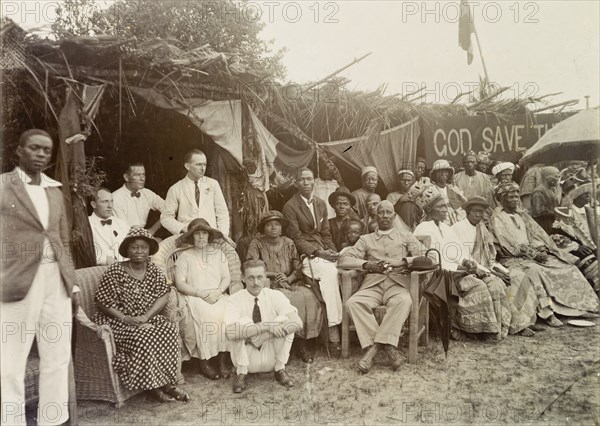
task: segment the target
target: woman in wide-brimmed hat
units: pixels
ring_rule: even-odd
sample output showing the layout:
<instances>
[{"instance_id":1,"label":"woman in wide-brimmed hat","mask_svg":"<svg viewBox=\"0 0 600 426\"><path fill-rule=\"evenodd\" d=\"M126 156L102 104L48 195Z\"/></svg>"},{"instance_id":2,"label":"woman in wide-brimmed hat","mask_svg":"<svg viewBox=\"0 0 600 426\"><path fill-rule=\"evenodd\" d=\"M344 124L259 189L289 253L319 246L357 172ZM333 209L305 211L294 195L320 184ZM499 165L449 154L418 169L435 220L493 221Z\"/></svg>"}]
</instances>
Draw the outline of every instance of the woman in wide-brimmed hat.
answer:
<instances>
[{"instance_id":1,"label":"woman in wide-brimmed hat","mask_svg":"<svg viewBox=\"0 0 600 426\"><path fill-rule=\"evenodd\" d=\"M217 245L212 243L223 236L221 232L211 227L205 219L199 218L189 223L188 230L177 240L180 246L190 244L190 248L180 253L175 263L175 284L178 291L182 294L186 304L181 329L183 336L183 342L190 356L199 360L200 373L209 379L216 380L230 377L229 346L224 336L224 316L228 289L231 281L227 258Z\"/></svg>"},{"instance_id":2,"label":"woman in wide-brimmed hat","mask_svg":"<svg viewBox=\"0 0 600 426\"><path fill-rule=\"evenodd\" d=\"M167 303L170 289L162 272L148 258L158 251L158 243L154 240L146 229L136 227L131 229L119 247L119 253L128 260L112 264L103 275L95 297L99 311L93 319L97 324L110 326L113 332L116 346L116 353L113 358L113 365L124 386L129 389L147 389L149 397L160 402L167 402L176 400L189 401L189 394L173 386L177 378L180 347L177 326L159 314Z\"/></svg>"},{"instance_id":3,"label":"woman in wide-brimmed hat","mask_svg":"<svg viewBox=\"0 0 600 426\"><path fill-rule=\"evenodd\" d=\"M305 286L300 268L300 260L294 242L290 239L282 235L282 231L289 222L279 211L272 210L266 213L261 217L257 226L257 230L260 234L250 242L247 253L247 260L263 260L267 267L267 276L270 280L271 288L279 290L285 294L293 306L295 306L303 323L303 329L295 335L294 343L303 361L307 363L312 363L314 358L311 339L317 338L324 324L322 306L312 289Z\"/></svg>"},{"instance_id":4,"label":"woman in wide-brimmed hat","mask_svg":"<svg viewBox=\"0 0 600 426\"><path fill-rule=\"evenodd\" d=\"M414 230L415 235L429 236L431 240L431 247L439 250L442 257L441 261L443 270L450 271L448 275L451 294L459 299L455 310L456 314L451 319L452 327L451 336L458 340L463 340L465 336L463 332L474 334L483 334L499 339L506 335L510 312L504 314L501 302L502 298L506 299L502 282L495 281L488 284L480 279L484 274L478 269L477 264L471 258L469 247L462 244L461 239L452 228L445 223L448 212L448 204L436 185L432 185L423 188L420 194L413 195L416 204L424 210L426 217Z\"/></svg>"},{"instance_id":5,"label":"woman in wide-brimmed hat","mask_svg":"<svg viewBox=\"0 0 600 426\"><path fill-rule=\"evenodd\" d=\"M433 165L430 175L431 181L437 188L442 196L446 201L448 209L445 221L446 224L451 225L465 218L465 213L461 206L466 200L461 190L453 184L454 170L448 161L444 160L437 160Z\"/></svg>"}]
</instances>

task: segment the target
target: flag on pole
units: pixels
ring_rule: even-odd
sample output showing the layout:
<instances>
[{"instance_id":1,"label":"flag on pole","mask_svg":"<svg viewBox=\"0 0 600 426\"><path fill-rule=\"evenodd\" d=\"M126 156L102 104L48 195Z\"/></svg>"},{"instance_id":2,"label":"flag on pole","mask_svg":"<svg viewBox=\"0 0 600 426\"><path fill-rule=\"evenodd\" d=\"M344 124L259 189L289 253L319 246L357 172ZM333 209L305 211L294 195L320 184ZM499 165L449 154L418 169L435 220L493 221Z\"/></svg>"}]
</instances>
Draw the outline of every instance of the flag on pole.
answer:
<instances>
[{"instance_id":1,"label":"flag on pole","mask_svg":"<svg viewBox=\"0 0 600 426\"><path fill-rule=\"evenodd\" d=\"M459 46L467 52L467 62L470 66L473 60L473 45L471 39L471 34L474 33L474 24L473 17L471 13L471 9L469 5L467 0L461 0L461 15L459 21Z\"/></svg>"}]
</instances>

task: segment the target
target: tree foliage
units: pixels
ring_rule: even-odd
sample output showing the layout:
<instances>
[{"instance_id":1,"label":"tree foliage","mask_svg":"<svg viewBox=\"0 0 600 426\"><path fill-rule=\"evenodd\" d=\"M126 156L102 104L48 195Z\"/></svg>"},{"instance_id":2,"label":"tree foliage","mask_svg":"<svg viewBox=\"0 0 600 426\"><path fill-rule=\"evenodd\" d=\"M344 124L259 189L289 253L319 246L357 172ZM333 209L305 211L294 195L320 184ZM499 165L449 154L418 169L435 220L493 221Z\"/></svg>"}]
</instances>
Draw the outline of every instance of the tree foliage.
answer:
<instances>
[{"instance_id":1,"label":"tree foliage","mask_svg":"<svg viewBox=\"0 0 600 426\"><path fill-rule=\"evenodd\" d=\"M260 19L255 6L247 1L217 0L209 1L187 0L118 0L107 8L102 8L93 0L64 0L62 6L57 9L57 18L52 27L54 33L60 37L107 34L136 39L142 41L158 38L176 40L178 47L187 50L208 44L214 50L235 55L252 69L282 79L286 73L281 61L284 50L272 51L273 42L260 39L260 33L264 26Z\"/></svg>"}]
</instances>

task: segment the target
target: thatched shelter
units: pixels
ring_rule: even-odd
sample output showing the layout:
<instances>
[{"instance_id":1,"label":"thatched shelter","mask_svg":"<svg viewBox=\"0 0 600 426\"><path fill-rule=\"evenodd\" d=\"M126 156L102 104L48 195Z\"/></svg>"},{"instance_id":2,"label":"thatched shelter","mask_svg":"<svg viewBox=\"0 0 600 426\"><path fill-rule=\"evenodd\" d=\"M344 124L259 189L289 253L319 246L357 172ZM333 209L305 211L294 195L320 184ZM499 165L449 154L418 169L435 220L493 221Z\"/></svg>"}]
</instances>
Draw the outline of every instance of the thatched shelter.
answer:
<instances>
[{"instance_id":1,"label":"thatched shelter","mask_svg":"<svg viewBox=\"0 0 600 426\"><path fill-rule=\"evenodd\" d=\"M271 135L290 152L315 153L312 166L323 179L345 180L350 187L359 185L356 170L337 160L333 161L321 144L355 138L377 138L381 133L418 119L423 123L452 115L466 116L488 114L503 117L517 112L531 114L528 105L542 102L542 98L499 100L499 93L487 94L483 85L477 102L463 103L460 96L450 105L429 104L421 93L385 95L386 86L370 92L347 90L348 80L335 76L313 84L300 85L279 83L270 76L253 71L235 55L215 51L207 45L188 51L179 50L176 41L159 39L145 42L105 35L54 40L45 40L29 35L9 20L2 20L2 65L4 72L2 84L3 128L2 166L4 171L12 167L11 154L14 150L17 135L26 128L39 127L47 129L61 141L54 174L82 199L90 195L91 188L104 179L102 171L106 173L106 185L113 190L122 185L122 172L131 161L142 161L147 167L147 186L163 196L170 185L183 175L182 157L190 149L199 147L207 153L209 160L208 174L220 180L230 207L234 237L253 232L257 217L266 206L250 177L260 162L261 148L253 114L260 120ZM230 103L241 108L241 153L236 157L201 130L203 118L196 115L198 101ZM289 184L271 181L269 197L275 208L282 206ZM422 154L422 135L410 155ZM65 140L75 136L86 142L66 144ZM418 129L412 134L419 139Z\"/></svg>"}]
</instances>

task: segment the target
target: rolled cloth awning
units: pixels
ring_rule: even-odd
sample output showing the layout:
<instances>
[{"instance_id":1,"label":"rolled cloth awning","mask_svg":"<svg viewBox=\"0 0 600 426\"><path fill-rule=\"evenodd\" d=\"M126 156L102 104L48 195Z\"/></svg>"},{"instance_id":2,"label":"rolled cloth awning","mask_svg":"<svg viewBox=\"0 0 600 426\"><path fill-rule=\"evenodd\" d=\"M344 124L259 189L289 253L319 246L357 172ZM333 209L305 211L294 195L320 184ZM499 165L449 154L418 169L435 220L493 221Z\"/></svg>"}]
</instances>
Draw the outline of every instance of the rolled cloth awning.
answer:
<instances>
[{"instance_id":1,"label":"rolled cloth awning","mask_svg":"<svg viewBox=\"0 0 600 426\"><path fill-rule=\"evenodd\" d=\"M397 173L401 168L413 168L416 160L417 140L420 134L420 128L417 116L409 121L390 129L386 130L375 136L369 137L362 137L332 142L320 143L319 146L325 149L345 164L358 172L365 166L375 166L378 170L380 178L389 192L396 187Z\"/></svg>"}]
</instances>

